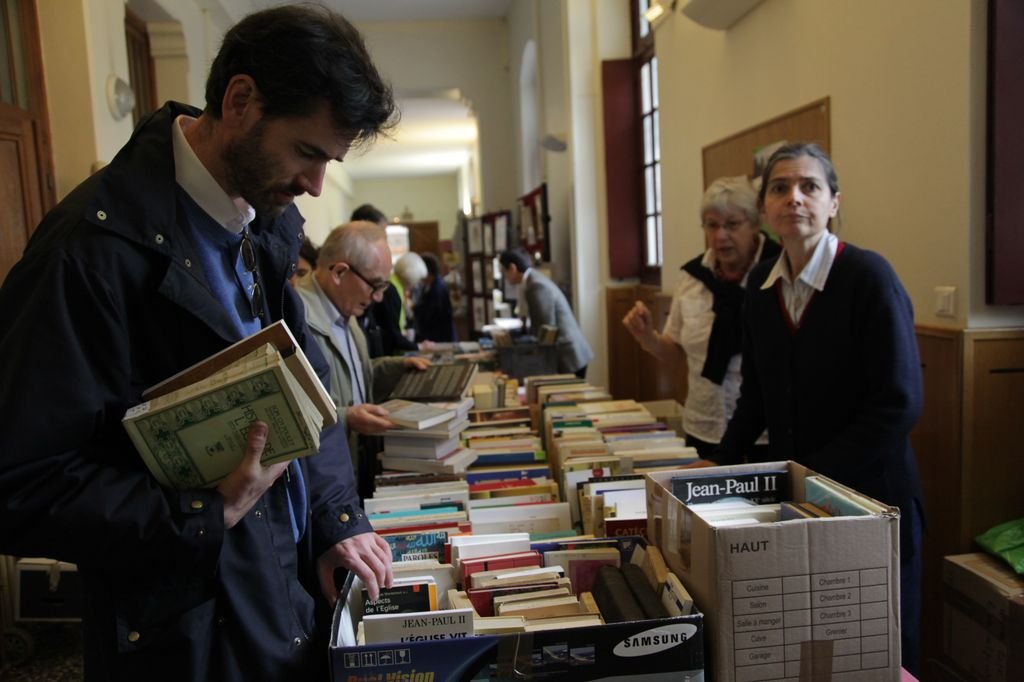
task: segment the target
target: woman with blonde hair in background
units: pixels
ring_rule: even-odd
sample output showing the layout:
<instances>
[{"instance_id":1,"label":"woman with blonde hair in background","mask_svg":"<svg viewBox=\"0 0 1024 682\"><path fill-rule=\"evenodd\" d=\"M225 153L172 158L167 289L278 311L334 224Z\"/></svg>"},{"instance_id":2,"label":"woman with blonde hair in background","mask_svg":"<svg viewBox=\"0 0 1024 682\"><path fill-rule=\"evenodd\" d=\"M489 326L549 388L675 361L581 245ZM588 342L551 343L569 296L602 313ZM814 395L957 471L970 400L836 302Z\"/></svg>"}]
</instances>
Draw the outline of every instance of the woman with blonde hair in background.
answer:
<instances>
[{"instance_id":1,"label":"woman with blonde hair in background","mask_svg":"<svg viewBox=\"0 0 1024 682\"><path fill-rule=\"evenodd\" d=\"M676 287L668 319L662 332L656 331L651 313L639 300L622 321L643 349L671 368L678 368L684 361L688 363L688 388L683 420L687 444L695 447L701 457L708 456L719 442L735 406L740 387L741 313L744 286L749 272L760 260L776 257L781 249L761 231L756 195L747 178L740 176L716 179L703 195L700 215L707 246L705 251L684 265Z\"/></svg>"}]
</instances>

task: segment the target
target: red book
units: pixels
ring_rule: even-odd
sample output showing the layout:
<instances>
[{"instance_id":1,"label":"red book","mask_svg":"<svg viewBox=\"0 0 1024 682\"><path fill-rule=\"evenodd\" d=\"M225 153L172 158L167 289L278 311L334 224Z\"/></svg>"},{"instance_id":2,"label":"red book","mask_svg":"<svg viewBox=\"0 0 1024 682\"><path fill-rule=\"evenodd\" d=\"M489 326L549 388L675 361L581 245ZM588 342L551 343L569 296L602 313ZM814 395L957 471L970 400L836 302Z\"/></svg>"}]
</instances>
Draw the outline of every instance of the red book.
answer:
<instances>
[{"instance_id":1,"label":"red book","mask_svg":"<svg viewBox=\"0 0 1024 682\"><path fill-rule=\"evenodd\" d=\"M468 576L478 572L508 568L533 567L542 565L542 559L540 553L534 549L530 551L471 558L460 561L461 580L463 585L468 584Z\"/></svg>"}]
</instances>

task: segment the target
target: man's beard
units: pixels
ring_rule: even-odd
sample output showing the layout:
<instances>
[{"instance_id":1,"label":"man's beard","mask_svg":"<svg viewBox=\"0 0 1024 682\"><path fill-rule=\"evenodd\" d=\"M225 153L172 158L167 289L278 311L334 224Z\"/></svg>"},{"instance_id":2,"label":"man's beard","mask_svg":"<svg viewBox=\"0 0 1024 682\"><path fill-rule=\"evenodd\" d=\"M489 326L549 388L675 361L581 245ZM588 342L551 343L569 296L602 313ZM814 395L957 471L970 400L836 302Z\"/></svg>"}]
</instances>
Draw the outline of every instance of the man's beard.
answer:
<instances>
[{"instance_id":1,"label":"man's beard","mask_svg":"<svg viewBox=\"0 0 1024 682\"><path fill-rule=\"evenodd\" d=\"M263 150L263 140L265 121L261 120L255 124L251 131L243 138L228 147L224 152L230 186L230 193L239 195L255 209L260 216L275 217L283 213L291 202L282 203L274 200L274 192L278 191L299 194L294 189L287 186L273 186L272 179L277 171L278 165L274 159Z\"/></svg>"}]
</instances>

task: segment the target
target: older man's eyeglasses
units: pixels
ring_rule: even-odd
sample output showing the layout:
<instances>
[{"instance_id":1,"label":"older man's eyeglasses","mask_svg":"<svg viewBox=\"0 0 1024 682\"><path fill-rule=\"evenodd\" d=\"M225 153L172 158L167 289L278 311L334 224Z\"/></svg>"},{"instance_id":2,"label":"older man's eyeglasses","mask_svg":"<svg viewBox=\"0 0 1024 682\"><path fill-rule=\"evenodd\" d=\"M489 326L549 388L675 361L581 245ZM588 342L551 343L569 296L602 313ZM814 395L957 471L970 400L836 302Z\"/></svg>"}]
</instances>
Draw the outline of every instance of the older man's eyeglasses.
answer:
<instances>
[{"instance_id":1,"label":"older man's eyeglasses","mask_svg":"<svg viewBox=\"0 0 1024 682\"><path fill-rule=\"evenodd\" d=\"M352 265L350 263L346 263L350 271L359 277L371 290L371 295L374 296L384 293L390 285L389 281L376 282L371 281L360 272Z\"/></svg>"},{"instance_id":2,"label":"older man's eyeglasses","mask_svg":"<svg viewBox=\"0 0 1024 682\"><path fill-rule=\"evenodd\" d=\"M248 228L242 231L242 240L240 246L240 253L243 264L247 272L253 276L253 283L250 294L250 303L252 316L255 318L262 318L264 311L262 288L260 282L259 274L257 270L257 261L255 248L249 237Z\"/></svg>"}]
</instances>

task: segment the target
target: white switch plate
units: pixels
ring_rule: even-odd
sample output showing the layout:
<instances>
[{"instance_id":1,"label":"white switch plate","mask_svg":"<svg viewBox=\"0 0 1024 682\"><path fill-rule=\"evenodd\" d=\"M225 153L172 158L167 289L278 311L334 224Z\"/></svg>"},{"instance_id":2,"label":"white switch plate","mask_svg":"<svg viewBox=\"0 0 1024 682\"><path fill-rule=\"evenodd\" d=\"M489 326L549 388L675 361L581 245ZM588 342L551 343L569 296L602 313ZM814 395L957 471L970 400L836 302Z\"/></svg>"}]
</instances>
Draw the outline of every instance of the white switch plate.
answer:
<instances>
[{"instance_id":1,"label":"white switch plate","mask_svg":"<svg viewBox=\"0 0 1024 682\"><path fill-rule=\"evenodd\" d=\"M956 313L956 287L950 286L938 286L934 288L936 299L936 315L942 317L955 317Z\"/></svg>"}]
</instances>

